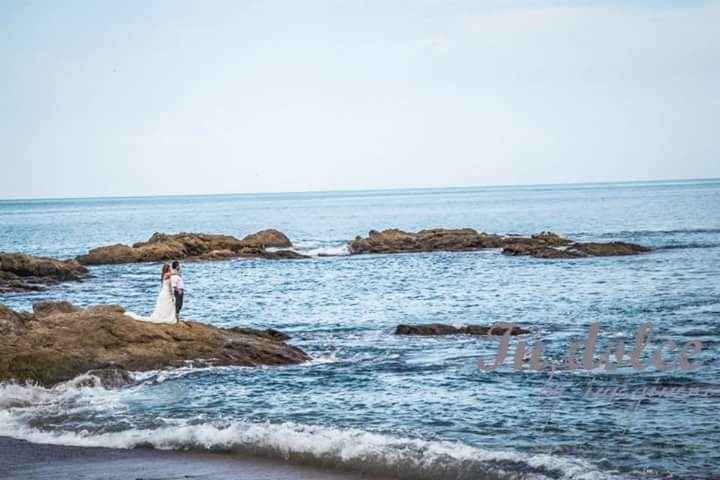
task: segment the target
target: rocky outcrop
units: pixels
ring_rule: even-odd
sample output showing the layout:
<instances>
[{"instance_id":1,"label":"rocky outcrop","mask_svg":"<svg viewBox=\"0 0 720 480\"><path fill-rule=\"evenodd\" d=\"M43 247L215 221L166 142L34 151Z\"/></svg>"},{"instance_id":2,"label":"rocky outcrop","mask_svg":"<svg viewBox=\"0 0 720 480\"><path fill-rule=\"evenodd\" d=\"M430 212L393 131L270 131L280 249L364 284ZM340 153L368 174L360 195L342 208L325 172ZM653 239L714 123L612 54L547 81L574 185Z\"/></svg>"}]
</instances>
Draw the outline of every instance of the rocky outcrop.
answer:
<instances>
[{"instance_id":1,"label":"rocky outcrop","mask_svg":"<svg viewBox=\"0 0 720 480\"><path fill-rule=\"evenodd\" d=\"M507 235L502 238L502 246L505 247L520 245L520 246L541 247L559 247L566 246L574 242L553 232L543 231L538 234L532 235L529 237L525 237L517 235Z\"/></svg>"},{"instance_id":2,"label":"rocky outcrop","mask_svg":"<svg viewBox=\"0 0 720 480\"><path fill-rule=\"evenodd\" d=\"M32 381L47 386L67 381L92 370L103 370L96 375L105 375L106 381L124 382L122 373L105 371L109 368L133 371L142 371L181 366L191 362L200 365L239 365L243 366L296 364L310 359L301 349L286 344L280 332L245 329L223 329L196 322L183 322L176 324L156 324L134 320L124 315L124 309L117 305L102 305L80 310L66 302L45 302L34 306L33 313L16 312L0 304L0 334L4 340L0 344L0 380Z\"/></svg>"},{"instance_id":3,"label":"rocky outcrop","mask_svg":"<svg viewBox=\"0 0 720 480\"><path fill-rule=\"evenodd\" d=\"M245 236L242 241L243 245L247 247L270 248L290 248L292 245L288 237L283 233L274 229L267 229Z\"/></svg>"},{"instance_id":4,"label":"rocky outcrop","mask_svg":"<svg viewBox=\"0 0 720 480\"><path fill-rule=\"evenodd\" d=\"M605 256L614 256L635 255L651 251L648 247L630 243L622 242L597 243L593 242L584 243L578 242L571 242L566 245L558 246L554 246L539 244L524 244L520 243L508 244L503 250L503 254L515 256L520 256L525 255L537 258L552 259L566 259L590 257Z\"/></svg>"},{"instance_id":5,"label":"rocky outcrop","mask_svg":"<svg viewBox=\"0 0 720 480\"><path fill-rule=\"evenodd\" d=\"M78 256L76 260L85 265L114 264L182 260L219 260L242 257L250 258L285 259L308 258L292 250L266 250L270 248L286 248L292 246L289 240L283 233L273 229L261 231L250 235L241 240L229 235L194 233L165 234L155 233L147 241L135 243L131 246L121 244L99 247L91 250L85 255Z\"/></svg>"},{"instance_id":6,"label":"rocky outcrop","mask_svg":"<svg viewBox=\"0 0 720 480\"><path fill-rule=\"evenodd\" d=\"M483 233L469 228L462 229L436 229L422 230L416 233L392 229L381 231L370 231L367 238L358 237L350 243L348 247L351 254L446 251L468 251L492 248L502 248L505 255L526 255L538 258L558 259L597 256L632 255L649 251L649 248L639 245L621 242L597 243L587 243L575 242L552 232L543 232L527 237L515 235L499 235Z\"/></svg>"},{"instance_id":7,"label":"rocky outcrop","mask_svg":"<svg viewBox=\"0 0 720 480\"><path fill-rule=\"evenodd\" d=\"M403 324L396 326L395 335L411 335L428 336L451 335L457 335L461 334L468 335L489 336L502 336L509 330L512 336L531 333L529 331L518 326L506 324L497 324L488 326L480 325L469 325L460 327L456 327L451 325L434 323L435 324L407 325Z\"/></svg>"},{"instance_id":8,"label":"rocky outcrop","mask_svg":"<svg viewBox=\"0 0 720 480\"><path fill-rule=\"evenodd\" d=\"M44 290L47 286L66 281L79 281L88 275L88 270L76 260L58 260L46 257L39 257L18 253L8 253L0 252L0 293L19 291L37 291Z\"/></svg>"},{"instance_id":9,"label":"rocky outcrop","mask_svg":"<svg viewBox=\"0 0 720 480\"><path fill-rule=\"evenodd\" d=\"M422 230L416 233L394 229L390 229L380 232L373 230L369 232L368 237L364 238L358 237L349 243L348 248L351 254L380 253L416 252L439 251L460 251L475 250L487 248L498 248L502 246L502 237L478 232L470 228L458 229L438 229Z\"/></svg>"}]
</instances>

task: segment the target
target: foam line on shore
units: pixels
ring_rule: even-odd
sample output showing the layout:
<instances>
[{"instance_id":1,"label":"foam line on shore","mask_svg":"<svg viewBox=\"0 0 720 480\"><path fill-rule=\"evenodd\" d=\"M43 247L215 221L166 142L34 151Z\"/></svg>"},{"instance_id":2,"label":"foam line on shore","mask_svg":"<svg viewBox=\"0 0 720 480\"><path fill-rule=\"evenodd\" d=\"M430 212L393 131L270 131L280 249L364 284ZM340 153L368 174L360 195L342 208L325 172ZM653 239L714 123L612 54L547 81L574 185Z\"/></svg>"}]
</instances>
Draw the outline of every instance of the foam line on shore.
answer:
<instances>
[{"instance_id":1,"label":"foam line on shore","mask_svg":"<svg viewBox=\"0 0 720 480\"><path fill-rule=\"evenodd\" d=\"M568 479L605 480L621 478L601 472L592 465L582 460L548 454L536 454L486 449L457 442L421 440L354 429L306 425L289 422L275 423L232 422L221 425L184 423L152 429L131 429L122 431L99 433L84 431L45 430L32 427L24 422L22 412L28 407L12 407L0 411L0 435L45 444L85 447L105 447L123 449L147 446L157 449L244 453L334 469L348 469L378 475L396 476L401 478L452 479L472 478L495 479ZM41 391L33 395L43 403L49 400L47 391ZM28 389L36 387L17 387Z\"/></svg>"}]
</instances>

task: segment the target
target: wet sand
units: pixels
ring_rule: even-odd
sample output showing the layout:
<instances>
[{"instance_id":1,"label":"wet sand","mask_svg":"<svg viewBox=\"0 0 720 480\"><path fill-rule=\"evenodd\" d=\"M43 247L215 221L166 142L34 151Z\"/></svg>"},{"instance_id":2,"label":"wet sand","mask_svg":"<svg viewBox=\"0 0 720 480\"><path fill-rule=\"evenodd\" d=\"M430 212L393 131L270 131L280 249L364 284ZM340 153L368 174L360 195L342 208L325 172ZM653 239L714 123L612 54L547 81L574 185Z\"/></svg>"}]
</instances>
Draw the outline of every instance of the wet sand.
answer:
<instances>
[{"instance_id":1,"label":"wet sand","mask_svg":"<svg viewBox=\"0 0 720 480\"><path fill-rule=\"evenodd\" d=\"M312 467L292 465L275 460L227 454L204 453L142 449L124 450L118 449L74 447L36 444L0 436L0 477L4 480L69 480L168 480L172 479L237 480L351 480L376 479L379 477L324 470Z\"/></svg>"}]
</instances>

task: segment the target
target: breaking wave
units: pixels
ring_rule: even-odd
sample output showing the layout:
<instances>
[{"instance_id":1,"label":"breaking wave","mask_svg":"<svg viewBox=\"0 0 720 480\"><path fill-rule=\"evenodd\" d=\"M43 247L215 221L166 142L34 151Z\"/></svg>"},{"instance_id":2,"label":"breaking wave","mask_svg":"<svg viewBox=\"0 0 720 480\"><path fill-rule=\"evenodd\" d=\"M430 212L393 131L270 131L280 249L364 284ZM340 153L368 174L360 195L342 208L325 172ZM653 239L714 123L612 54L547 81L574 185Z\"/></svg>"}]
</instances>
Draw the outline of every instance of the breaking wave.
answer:
<instances>
[{"instance_id":1,"label":"breaking wave","mask_svg":"<svg viewBox=\"0 0 720 480\"><path fill-rule=\"evenodd\" d=\"M573 458L542 453L536 454L486 449L457 442L417 439L347 428L307 425L292 422L278 423L262 423L239 421L220 423L192 423L187 420L156 428L93 432L86 430L39 429L29 418L32 408L50 403L65 403L72 396L96 397L91 403L102 409L124 394L122 390L106 390L94 387L76 387L71 384L50 389L12 384L0 384L0 435L37 443L83 447L103 447L125 449L144 447L169 450L192 450L250 454L333 469L348 469L374 475L389 475L405 479L578 479L595 480L619 478L600 471L589 463Z\"/></svg>"},{"instance_id":2,"label":"breaking wave","mask_svg":"<svg viewBox=\"0 0 720 480\"><path fill-rule=\"evenodd\" d=\"M299 241L295 243L293 250L299 253L313 257L325 257L344 256L349 255L348 245L346 241L334 241L332 242L307 240L305 241Z\"/></svg>"}]
</instances>

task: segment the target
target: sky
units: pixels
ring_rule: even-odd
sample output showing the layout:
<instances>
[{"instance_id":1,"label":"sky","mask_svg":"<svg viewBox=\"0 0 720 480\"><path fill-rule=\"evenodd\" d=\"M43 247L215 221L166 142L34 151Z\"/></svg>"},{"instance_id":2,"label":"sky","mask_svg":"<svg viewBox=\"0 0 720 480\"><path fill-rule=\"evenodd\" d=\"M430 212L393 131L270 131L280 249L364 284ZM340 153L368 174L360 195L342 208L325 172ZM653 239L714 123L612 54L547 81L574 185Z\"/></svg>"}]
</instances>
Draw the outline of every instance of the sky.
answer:
<instances>
[{"instance_id":1,"label":"sky","mask_svg":"<svg viewBox=\"0 0 720 480\"><path fill-rule=\"evenodd\" d=\"M530 184L720 177L720 2L682 1L540 1L502 0L211 1L35 2L0 0L0 198L237 193Z\"/></svg>"}]
</instances>

